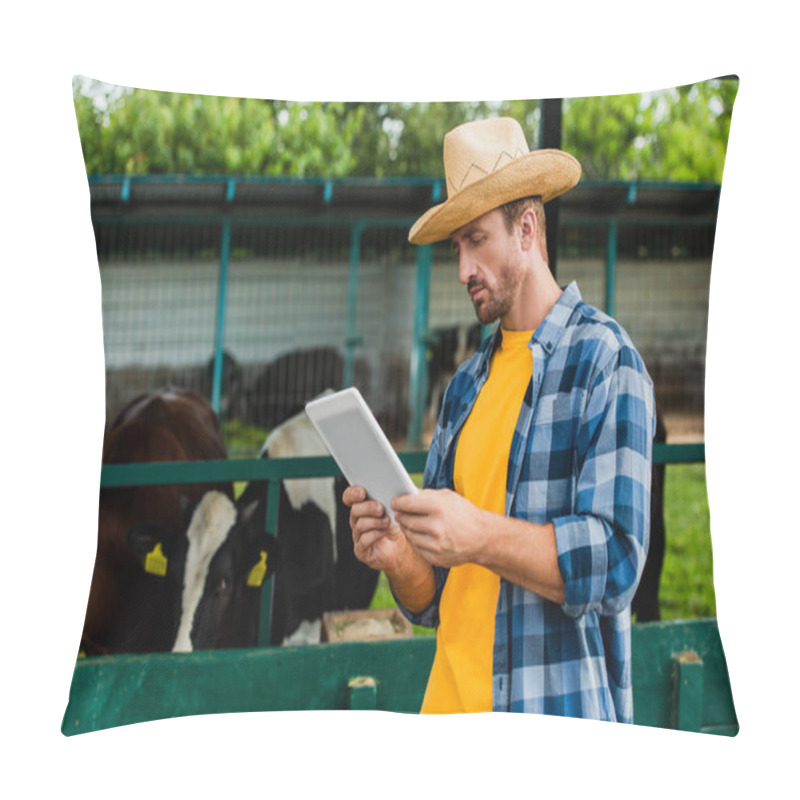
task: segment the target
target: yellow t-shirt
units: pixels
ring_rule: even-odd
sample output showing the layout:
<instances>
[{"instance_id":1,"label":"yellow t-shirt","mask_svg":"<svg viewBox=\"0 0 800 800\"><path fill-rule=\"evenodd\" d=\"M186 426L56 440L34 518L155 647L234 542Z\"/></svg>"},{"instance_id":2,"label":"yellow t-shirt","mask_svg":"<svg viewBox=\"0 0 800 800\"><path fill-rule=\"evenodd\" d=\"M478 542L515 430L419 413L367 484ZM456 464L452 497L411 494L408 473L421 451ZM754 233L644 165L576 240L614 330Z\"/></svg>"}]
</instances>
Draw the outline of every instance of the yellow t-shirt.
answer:
<instances>
[{"instance_id":1,"label":"yellow t-shirt","mask_svg":"<svg viewBox=\"0 0 800 800\"><path fill-rule=\"evenodd\" d=\"M450 569L440 601L436 653L420 713L448 713L492 711L492 671L495 615L500 579L494 572L475 564L465 564ZM454 468L455 491L481 509L504 515L508 462L513 434L532 371L531 352L528 346L533 332L504 331L501 344L493 356L489 375L462 430L457 447Z\"/></svg>"}]
</instances>

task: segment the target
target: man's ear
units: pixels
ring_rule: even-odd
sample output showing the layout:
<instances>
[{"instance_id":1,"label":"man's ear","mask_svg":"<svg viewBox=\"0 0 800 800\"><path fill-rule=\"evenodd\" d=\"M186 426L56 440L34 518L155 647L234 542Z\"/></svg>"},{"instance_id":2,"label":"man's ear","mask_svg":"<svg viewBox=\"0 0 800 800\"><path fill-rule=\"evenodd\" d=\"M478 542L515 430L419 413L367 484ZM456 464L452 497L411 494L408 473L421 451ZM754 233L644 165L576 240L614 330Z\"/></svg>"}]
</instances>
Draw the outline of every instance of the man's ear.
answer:
<instances>
[{"instance_id":1,"label":"man's ear","mask_svg":"<svg viewBox=\"0 0 800 800\"><path fill-rule=\"evenodd\" d=\"M537 232L537 223L535 214L533 209L528 208L522 214L519 219L518 223L520 234L521 247L525 252L536 246Z\"/></svg>"}]
</instances>

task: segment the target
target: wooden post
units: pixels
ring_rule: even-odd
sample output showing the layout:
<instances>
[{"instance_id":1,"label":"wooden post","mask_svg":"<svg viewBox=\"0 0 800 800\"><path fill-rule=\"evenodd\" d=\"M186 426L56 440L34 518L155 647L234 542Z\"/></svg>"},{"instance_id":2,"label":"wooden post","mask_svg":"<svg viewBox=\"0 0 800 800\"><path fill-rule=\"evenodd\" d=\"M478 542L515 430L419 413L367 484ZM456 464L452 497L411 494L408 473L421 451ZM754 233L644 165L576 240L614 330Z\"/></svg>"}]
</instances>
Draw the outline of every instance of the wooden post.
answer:
<instances>
[{"instance_id":1,"label":"wooden post","mask_svg":"<svg viewBox=\"0 0 800 800\"><path fill-rule=\"evenodd\" d=\"M364 676L351 678L348 684L348 710L375 710L377 706L377 682L374 677Z\"/></svg>"},{"instance_id":2,"label":"wooden post","mask_svg":"<svg viewBox=\"0 0 800 800\"><path fill-rule=\"evenodd\" d=\"M673 666L672 728L685 731L700 732L702 724L703 696L703 662L696 652L689 650L675 656Z\"/></svg>"}]
</instances>

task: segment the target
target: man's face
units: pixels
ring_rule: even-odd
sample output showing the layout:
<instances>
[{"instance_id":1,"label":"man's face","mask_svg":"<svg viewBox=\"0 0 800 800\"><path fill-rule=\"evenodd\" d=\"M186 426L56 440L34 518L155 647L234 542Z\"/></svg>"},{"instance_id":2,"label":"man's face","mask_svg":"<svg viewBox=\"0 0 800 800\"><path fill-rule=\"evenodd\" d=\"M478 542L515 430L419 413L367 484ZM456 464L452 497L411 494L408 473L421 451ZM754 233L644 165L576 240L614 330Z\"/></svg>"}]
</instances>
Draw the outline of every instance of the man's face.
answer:
<instances>
[{"instance_id":1,"label":"man's face","mask_svg":"<svg viewBox=\"0 0 800 800\"><path fill-rule=\"evenodd\" d=\"M502 212L498 209L494 209L455 231L451 236L453 248L459 263L459 280L468 290L479 321L486 325L504 317L513 307L524 274L518 240L513 233L508 233Z\"/></svg>"}]
</instances>

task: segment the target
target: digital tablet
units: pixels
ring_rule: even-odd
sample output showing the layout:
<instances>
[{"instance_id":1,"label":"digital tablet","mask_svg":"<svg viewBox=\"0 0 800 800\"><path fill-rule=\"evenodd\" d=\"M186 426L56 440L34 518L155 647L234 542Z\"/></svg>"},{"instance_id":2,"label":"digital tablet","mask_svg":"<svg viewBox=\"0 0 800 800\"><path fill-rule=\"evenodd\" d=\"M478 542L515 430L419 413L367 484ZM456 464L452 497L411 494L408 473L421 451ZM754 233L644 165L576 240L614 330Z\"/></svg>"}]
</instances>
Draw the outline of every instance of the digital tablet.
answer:
<instances>
[{"instance_id":1,"label":"digital tablet","mask_svg":"<svg viewBox=\"0 0 800 800\"><path fill-rule=\"evenodd\" d=\"M357 388L349 388L338 392L318 398L306 404L306 412L350 485L364 486L369 497L382 503L391 520L395 520L389 504L394 496L418 492L416 487Z\"/></svg>"}]
</instances>

